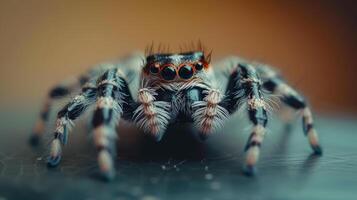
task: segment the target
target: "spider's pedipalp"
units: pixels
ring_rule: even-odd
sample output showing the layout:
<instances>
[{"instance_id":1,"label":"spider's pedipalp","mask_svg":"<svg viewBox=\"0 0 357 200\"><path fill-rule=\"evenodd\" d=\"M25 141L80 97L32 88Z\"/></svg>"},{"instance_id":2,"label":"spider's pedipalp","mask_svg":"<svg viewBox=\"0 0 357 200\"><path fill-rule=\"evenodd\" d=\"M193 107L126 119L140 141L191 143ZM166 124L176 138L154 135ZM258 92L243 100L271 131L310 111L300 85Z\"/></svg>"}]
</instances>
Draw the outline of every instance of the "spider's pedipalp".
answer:
<instances>
[{"instance_id":1,"label":"spider's pedipalp","mask_svg":"<svg viewBox=\"0 0 357 200\"><path fill-rule=\"evenodd\" d=\"M138 101L139 105L134 112L133 119L137 126L146 132L152 135L157 141L161 140L162 136L166 129L170 119L170 114L171 104L166 101L156 99L157 93L154 89L150 88L141 88L138 93Z\"/></svg>"},{"instance_id":2,"label":"spider's pedipalp","mask_svg":"<svg viewBox=\"0 0 357 200\"><path fill-rule=\"evenodd\" d=\"M192 89L188 94L192 102L192 112L193 110L192 116L194 123L200 133L200 139L204 139L208 137L208 135L216 131L223 126L223 123L227 120L229 116L229 112L223 107L218 103L221 103L223 96L220 91L215 89L205 90L201 91L203 96L204 95L206 96L201 99L193 99L191 98L195 96L190 95L196 89Z\"/></svg>"}]
</instances>

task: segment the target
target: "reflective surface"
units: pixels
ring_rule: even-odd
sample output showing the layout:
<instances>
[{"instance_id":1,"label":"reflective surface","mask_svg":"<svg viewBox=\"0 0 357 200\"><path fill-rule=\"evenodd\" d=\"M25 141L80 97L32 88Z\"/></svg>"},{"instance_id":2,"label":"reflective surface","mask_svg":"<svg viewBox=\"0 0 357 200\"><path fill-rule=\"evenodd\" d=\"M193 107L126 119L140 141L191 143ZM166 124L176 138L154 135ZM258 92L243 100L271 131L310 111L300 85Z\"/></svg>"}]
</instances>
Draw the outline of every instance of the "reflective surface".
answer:
<instances>
[{"instance_id":1,"label":"reflective surface","mask_svg":"<svg viewBox=\"0 0 357 200\"><path fill-rule=\"evenodd\" d=\"M322 117L318 118L316 123L324 150L324 156L316 157L310 155L311 151L300 127L300 121L296 121L290 131L274 118L268 126L270 130L262 146L262 153L258 168L258 173L256 177L250 178L243 176L241 172L243 149L249 131L244 124L247 124L246 120L238 116L233 117L227 124L221 133L212 136L204 143L197 143L191 136L192 131L185 125L172 127L161 143L157 144L132 127L121 124L121 128L117 164L117 177L113 182L107 183L102 181L97 175L96 156L95 149L87 135L86 121L84 120L75 127L69 139L69 143L65 149L62 162L57 169L47 169L45 163L45 151L43 147L32 149L26 144L28 133L32 125L31 116L35 116L35 111L11 113L3 112L1 117L7 121L15 121L12 117L17 116L18 123L6 123L1 126L0 151L0 199L74 199L152 199L200 199L204 200L217 199L264 199L268 198L293 199L353 199L357 194L355 187L357 183L357 145L356 118L344 119ZM42 142L45 147L47 142Z\"/></svg>"}]
</instances>

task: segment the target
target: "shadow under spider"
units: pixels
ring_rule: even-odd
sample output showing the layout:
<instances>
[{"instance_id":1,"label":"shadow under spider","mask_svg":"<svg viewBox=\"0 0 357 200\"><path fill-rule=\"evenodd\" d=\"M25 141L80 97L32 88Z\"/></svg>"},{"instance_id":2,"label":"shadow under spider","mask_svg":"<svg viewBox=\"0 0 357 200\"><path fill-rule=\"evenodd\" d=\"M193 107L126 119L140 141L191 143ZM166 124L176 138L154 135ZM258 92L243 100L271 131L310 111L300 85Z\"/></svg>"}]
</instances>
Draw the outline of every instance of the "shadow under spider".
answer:
<instances>
[{"instance_id":1,"label":"shadow under spider","mask_svg":"<svg viewBox=\"0 0 357 200\"><path fill-rule=\"evenodd\" d=\"M118 156L125 159L141 161L146 161L150 160L161 161L170 159L181 160L200 160L204 158L205 151L206 145L202 142L196 139L195 134L197 134L192 125L188 124L175 124L169 126L166 132L161 141L157 142L149 135L129 127L129 129L125 130L128 126L123 129L123 127L120 128L119 136L120 138L118 144Z\"/></svg>"}]
</instances>

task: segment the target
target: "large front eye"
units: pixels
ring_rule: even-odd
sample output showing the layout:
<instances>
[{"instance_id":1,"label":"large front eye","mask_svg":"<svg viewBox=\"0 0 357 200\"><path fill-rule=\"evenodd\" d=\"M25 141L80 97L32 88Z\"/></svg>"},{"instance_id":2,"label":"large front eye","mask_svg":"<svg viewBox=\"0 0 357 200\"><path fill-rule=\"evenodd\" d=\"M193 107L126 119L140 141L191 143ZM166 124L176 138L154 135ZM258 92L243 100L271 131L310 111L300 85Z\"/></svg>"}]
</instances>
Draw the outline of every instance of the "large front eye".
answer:
<instances>
[{"instance_id":1,"label":"large front eye","mask_svg":"<svg viewBox=\"0 0 357 200\"><path fill-rule=\"evenodd\" d=\"M176 71L174 67L172 66L168 66L164 67L161 71L161 76L166 80L171 80L175 79L176 75Z\"/></svg>"},{"instance_id":2,"label":"large front eye","mask_svg":"<svg viewBox=\"0 0 357 200\"><path fill-rule=\"evenodd\" d=\"M179 74L180 77L184 79L190 79L193 75L193 71L192 67L188 65L183 65L185 66L180 67Z\"/></svg>"}]
</instances>

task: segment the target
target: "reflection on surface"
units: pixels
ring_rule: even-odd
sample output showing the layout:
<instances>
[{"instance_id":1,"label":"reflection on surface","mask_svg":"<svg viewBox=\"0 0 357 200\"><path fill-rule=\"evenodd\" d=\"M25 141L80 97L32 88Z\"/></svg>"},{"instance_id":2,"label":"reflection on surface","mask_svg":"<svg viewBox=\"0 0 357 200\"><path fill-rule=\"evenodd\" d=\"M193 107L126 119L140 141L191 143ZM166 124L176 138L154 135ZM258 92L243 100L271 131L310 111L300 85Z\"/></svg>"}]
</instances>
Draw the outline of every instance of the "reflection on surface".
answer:
<instances>
[{"instance_id":1,"label":"reflection on surface","mask_svg":"<svg viewBox=\"0 0 357 200\"><path fill-rule=\"evenodd\" d=\"M160 199L232 199L238 196L244 198L281 197L285 199L294 198L311 198L324 196L335 197L342 196L348 198L355 194L353 187L356 183L357 165L356 147L353 143L356 139L356 129L355 120L318 119L316 123L321 133L322 143L326 151L324 156L320 157L310 156L311 152L307 140L300 130L300 123L293 125L290 134L286 132L282 124L273 120L269 126L269 132L263 144L261 158L258 164L258 175L250 179L241 174L241 168L244 144L249 134L245 131L244 118L234 117L221 132L211 137L204 143L198 142L192 137L192 129L188 126L174 126L170 128L162 142L157 144L131 126L119 128L120 136L117 164L117 177L112 183L105 183L98 179L98 174L95 149L90 140L86 140L88 130L81 123L75 128L70 136L69 144L65 148L62 162L57 169L47 169L45 163L45 153L40 149L30 149L25 143L28 135L24 134L25 129L11 132L3 131L0 140L0 195L9 199L23 195L27 199L46 199L50 197L55 197L59 199L75 197L80 198L93 198L108 199L112 198L133 199L150 197ZM335 136L342 126L345 130L340 139ZM23 123L25 127L31 123Z\"/></svg>"}]
</instances>

